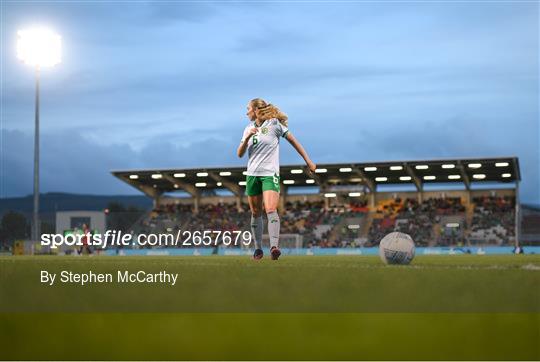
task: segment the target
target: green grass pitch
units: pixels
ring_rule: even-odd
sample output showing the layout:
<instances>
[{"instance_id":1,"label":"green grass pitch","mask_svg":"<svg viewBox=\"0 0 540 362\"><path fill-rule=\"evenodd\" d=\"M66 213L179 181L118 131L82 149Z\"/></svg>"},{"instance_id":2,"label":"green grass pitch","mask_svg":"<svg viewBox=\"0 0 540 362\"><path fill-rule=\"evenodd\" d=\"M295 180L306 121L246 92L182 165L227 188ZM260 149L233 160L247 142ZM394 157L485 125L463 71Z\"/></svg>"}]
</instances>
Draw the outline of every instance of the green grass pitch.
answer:
<instances>
[{"instance_id":1,"label":"green grass pitch","mask_svg":"<svg viewBox=\"0 0 540 362\"><path fill-rule=\"evenodd\" d=\"M218 256L198 257L0 257L0 359L108 359L271 360L286 359L317 360L350 359L487 359L540 360L540 255L497 256L454 255L450 256L417 256L410 266L385 266L375 256L285 256L276 262L267 259L257 262L247 257ZM79 285L57 283L51 287L40 283L40 270L58 273L64 270L81 273L90 271L115 274L119 270L179 273L177 285L112 283Z\"/></svg>"}]
</instances>

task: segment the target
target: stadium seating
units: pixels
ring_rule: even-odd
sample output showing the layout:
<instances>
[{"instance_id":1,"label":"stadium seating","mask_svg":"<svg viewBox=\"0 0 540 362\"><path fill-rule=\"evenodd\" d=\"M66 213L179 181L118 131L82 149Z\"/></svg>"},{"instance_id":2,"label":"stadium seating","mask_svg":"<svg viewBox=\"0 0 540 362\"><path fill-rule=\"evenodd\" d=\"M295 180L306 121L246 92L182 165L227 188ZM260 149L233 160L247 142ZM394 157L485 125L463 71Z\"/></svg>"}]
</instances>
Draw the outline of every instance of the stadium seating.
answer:
<instances>
[{"instance_id":1,"label":"stadium seating","mask_svg":"<svg viewBox=\"0 0 540 362\"><path fill-rule=\"evenodd\" d=\"M249 230L249 215L247 205L242 205L242 209L239 211L235 204L227 204L223 203L200 205L198 214L194 212L193 206L189 205L177 204L167 203L169 204L163 204L153 210L131 228L134 234L145 233L175 233L179 231L194 231L215 230L224 231Z\"/></svg>"},{"instance_id":2,"label":"stadium seating","mask_svg":"<svg viewBox=\"0 0 540 362\"><path fill-rule=\"evenodd\" d=\"M434 230L440 228L441 221L441 217L449 215L463 215L465 212L465 208L462 204L460 198L431 198L420 203L415 199L410 199L402 200L398 198L394 200L385 200L379 203L376 208L376 215L374 218L367 237L369 245L377 245L385 234L394 231L400 231L411 235L416 244L420 246L434 245L439 240L435 235Z\"/></svg>"},{"instance_id":3,"label":"stadium seating","mask_svg":"<svg viewBox=\"0 0 540 362\"><path fill-rule=\"evenodd\" d=\"M475 207L469 239L471 243L485 243L501 245L507 245L511 243L515 237L515 199L512 197L503 197L487 196L472 199Z\"/></svg>"},{"instance_id":4,"label":"stadium seating","mask_svg":"<svg viewBox=\"0 0 540 362\"><path fill-rule=\"evenodd\" d=\"M367 211L365 203L358 203L348 204L337 207L331 207L325 210L323 201L318 202L296 202L292 203L288 202L285 206L285 212L281 218L282 222L281 233L298 233L303 236L304 246L319 247L352 247L357 246L358 233L348 228L349 222L355 222L355 226L361 227L356 222L364 216ZM341 232L344 228L345 232Z\"/></svg>"},{"instance_id":5,"label":"stadium seating","mask_svg":"<svg viewBox=\"0 0 540 362\"><path fill-rule=\"evenodd\" d=\"M304 247L347 247L376 246L388 232L399 231L410 234L418 246L461 246L482 243L502 245L508 245L514 236L514 224L515 206L514 199L510 197L488 197L474 198L467 215L468 206L459 198L446 197L428 199L421 202L413 198L403 199L398 198L380 201L371 211L366 205L365 201L357 203L334 205L325 209L325 201L301 201L287 202L281 213L281 234L300 235ZM169 233L184 230L194 231L198 230L245 231L250 230L250 215L248 206L244 203L240 210L233 204L222 203L201 205L198 213L194 213L193 206L169 203L153 210L132 227L134 233Z\"/></svg>"},{"instance_id":6,"label":"stadium seating","mask_svg":"<svg viewBox=\"0 0 540 362\"><path fill-rule=\"evenodd\" d=\"M329 208L325 210L323 201L315 202L288 202L285 206L285 212L281 214L281 234L298 234L302 236L305 246L328 247L349 247L358 246L359 232L363 218L367 211L365 203L358 203ZM228 204L220 203L216 205L209 204L200 206L199 212L195 213L192 206L188 205L165 204L151 211L131 228L133 234L144 233L174 233L180 230L199 231L203 230L240 231L249 230L250 215L247 205L242 205L242 210L238 210L235 204ZM348 224L352 222L357 229L349 229Z\"/></svg>"}]
</instances>

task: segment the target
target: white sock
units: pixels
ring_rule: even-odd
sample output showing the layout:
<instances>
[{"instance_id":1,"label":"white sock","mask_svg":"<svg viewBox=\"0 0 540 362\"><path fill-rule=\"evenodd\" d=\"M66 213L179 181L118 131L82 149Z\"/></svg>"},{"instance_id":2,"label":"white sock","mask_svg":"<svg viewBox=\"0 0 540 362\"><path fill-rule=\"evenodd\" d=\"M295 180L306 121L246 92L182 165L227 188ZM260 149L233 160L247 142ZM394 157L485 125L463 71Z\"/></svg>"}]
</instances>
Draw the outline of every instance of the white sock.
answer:
<instances>
[{"instance_id":1,"label":"white sock","mask_svg":"<svg viewBox=\"0 0 540 362\"><path fill-rule=\"evenodd\" d=\"M254 217L252 214L251 219L251 229L252 235L254 239L255 247L257 249L262 249L262 245L263 225L263 220L262 215L258 217Z\"/></svg>"},{"instance_id":2,"label":"white sock","mask_svg":"<svg viewBox=\"0 0 540 362\"><path fill-rule=\"evenodd\" d=\"M270 247L274 247L272 246L278 247L279 245L280 223L280 219L278 214L277 211L273 211L269 213L267 213L268 223L268 231L270 239Z\"/></svg>"}]
</instances>

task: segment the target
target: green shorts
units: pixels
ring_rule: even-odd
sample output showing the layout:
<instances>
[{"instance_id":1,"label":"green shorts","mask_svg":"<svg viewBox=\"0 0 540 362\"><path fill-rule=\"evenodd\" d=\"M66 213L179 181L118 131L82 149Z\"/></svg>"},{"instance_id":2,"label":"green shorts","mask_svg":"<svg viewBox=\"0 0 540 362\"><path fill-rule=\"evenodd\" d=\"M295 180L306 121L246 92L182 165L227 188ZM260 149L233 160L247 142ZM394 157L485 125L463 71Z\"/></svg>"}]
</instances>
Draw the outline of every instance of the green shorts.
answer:
<instances>
[{"instance_id":1,"label":"green shorts","mask_svg":"<svg viewBox=\"0 0 540 362\"><path fill-rule=\"evenodd\" d=\"M279 193L280 191L280 175L268 176L250 176L248 175L246 179L246 195L251 196L259 195L263 193L263 191L271 190L275 191Z\"/></svg>"}]
</instances>

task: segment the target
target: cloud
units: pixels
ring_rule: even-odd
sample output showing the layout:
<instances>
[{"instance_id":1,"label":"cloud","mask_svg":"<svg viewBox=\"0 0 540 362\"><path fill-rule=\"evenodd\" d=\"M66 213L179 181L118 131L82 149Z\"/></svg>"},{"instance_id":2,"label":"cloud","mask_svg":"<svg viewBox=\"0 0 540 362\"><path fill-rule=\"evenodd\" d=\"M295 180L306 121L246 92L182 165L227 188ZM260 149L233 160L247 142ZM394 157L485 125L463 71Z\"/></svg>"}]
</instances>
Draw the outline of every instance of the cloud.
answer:
<instances>
[{"instance_id":1,"label":"cloud","mask_svg":"<svg viewBox=\"0 0 540 362\"><path fill-rule=\"evenodd\" d=\"M65 60L60 66L42 73L43 186L51 190L135 192L111 178L107 171L113 168L191 167L243 163L233 156L240 133L245 124L245 103L253 97L265 97L289 114L292 129L319 162L357 161L469 156L518 155L522 164L524 197L536 197L538 188L538 31L538 4L470 4L436 3L407 4L339 3L199 3L187 2L99 3L6 2L2 22L4 49L14 49L15 30L31 20L55 23L61 28L65 46ZM31 70L18 64L12 51L2 51L3 70L2 89L3 166L9 173L2 173L3 194L31 192L34 78ZM282 148L283 163L300 163L300 159L288 145ZM93 172L88 181L80 177L84 161Z\"/></svg>"},{"instance_id":2,"label":"cloud","mask_svg":"<svg viewBox=\"0 0 540 362\"><path fill-rule=\"evenodd\" d=\"M41 136L41 167L40 175L42 192L66 192L96 194L114 194L137 193L136 191L111 175L109 171L119 169L137 169L236 165L244 164L235 155L237 140L228 142L210 137L193 142L187 146L175 145L172 138L154 137L141 151L136 151L127 144L99 145L80 133L60 132L52 134L44 132ZM1 174L0 197L25 195L31 193L33 185L33 137L20 131L3 130L1 136L3 141L1 153Z\"/></svg>"},{"instance_id":3,"label":"cloud","mask_svg":"<svg viewBox=\"0 0 540 362\"><path fill-rule=\"evenodd\" d=\"M41 156L40 168L41 192L58 191L79 193L113 194L126 192L128 188L114 182L108 170L116 166L128 167L135 164L134 159L136 155L127 145L120 145L98 146L76 133L63 132L52 134L42 133L40 142ZM33 136L17 131L3 130L1 135L3 142L1 153L2 163L1 197L26 195L32 192L33 168Z\"/></svg>"},{"instance_id":4,"label":"cloud","mask_svg":"<svg viewBox=\"0 0 540 362\"><path fill-rule=\"evenodd\" d=\"M137 150L125 143L106 145L99 144L81 134L67 132L42 135L41 191L46 192L55 191L96 194L132 194L138 192L110 175L110 170L133 169L182 168L244 166L247 160L237 158L235 153L238 142L237 130L223 129L208 133L201 131L164 134L154 136L143 148ZM540 178L538 152L532 154L530 150L538 150L538 127L526 138L507 132L506 136L496 139L482 136L483 129L480 123L469 123L466 118L453 118L440 123L426 121L415 127L402 126L377 130L373 128L354 132L349 127L329 127L323 132L314 132L299 125L292 126L293 132L302 143L316 162L321 163L414 160L444 158L490 157L515 156L520 158L522 177L521 196L523 201L538 202L540 198L538 186ZM25 195L32 191L32 137L19 131L4 130L1 135L4 142L2 150L2 168L1 197ZM281 164L302 164L302 160L286 141L282 141L281 154ZM193 138L192 142L185 144L174 143L177 137Z\"/></svg>"},{"instance_id":5,"label":"cloud","mask_svg":"<svg viewBox=\"0 0 540 362\"><path fill-rule=\"evenodd\" d=\"M409 127L405 124L400 127L394 127L378 134L369 134L364 140L364 146L367 154L372 154L376 160L406 160L448 158L515 157L519 158L522 181L521 186L521 200L538 202L540 198L540 154L539 125L534 123L508 119L494 123L492 127L499 127L499 132L495 133L486 131L486 120L480 118L473 122L469 122L470 118L462 116L440 122L426 121L414 127ZM527 134L515 132L512 129L523 127L527 130Z\"/></svg>"}]
</instances>

